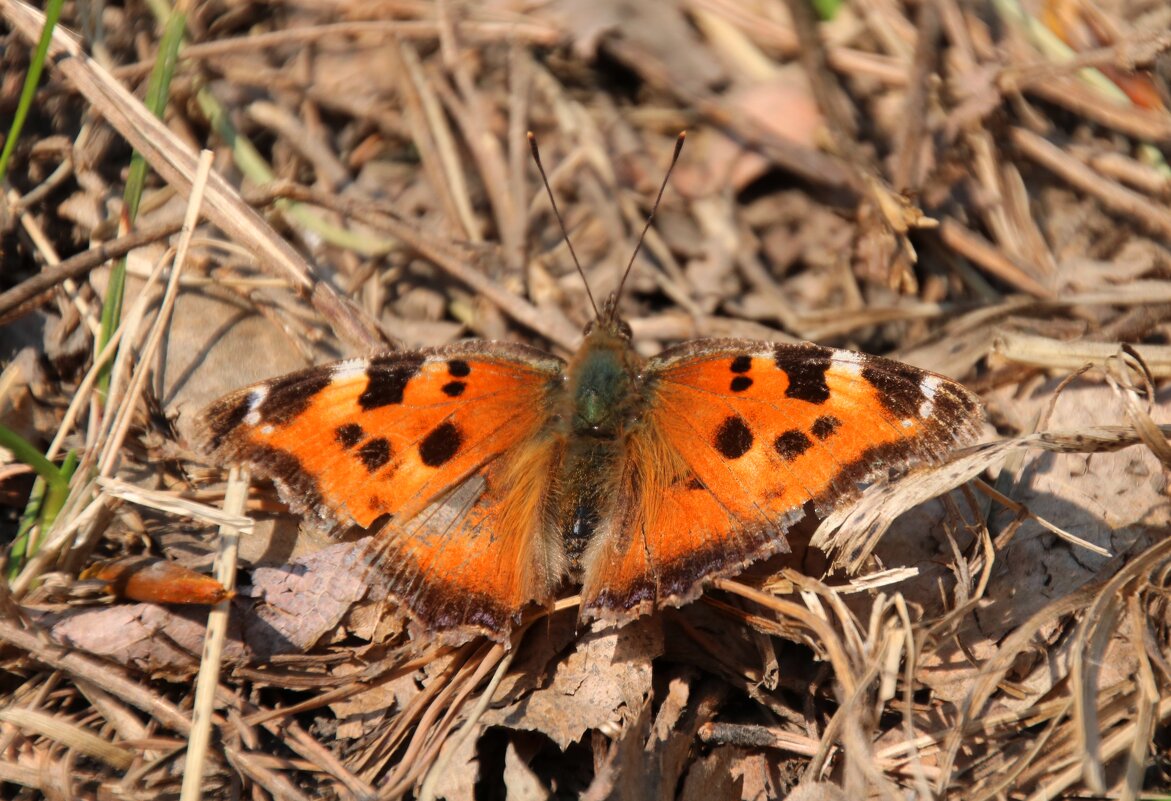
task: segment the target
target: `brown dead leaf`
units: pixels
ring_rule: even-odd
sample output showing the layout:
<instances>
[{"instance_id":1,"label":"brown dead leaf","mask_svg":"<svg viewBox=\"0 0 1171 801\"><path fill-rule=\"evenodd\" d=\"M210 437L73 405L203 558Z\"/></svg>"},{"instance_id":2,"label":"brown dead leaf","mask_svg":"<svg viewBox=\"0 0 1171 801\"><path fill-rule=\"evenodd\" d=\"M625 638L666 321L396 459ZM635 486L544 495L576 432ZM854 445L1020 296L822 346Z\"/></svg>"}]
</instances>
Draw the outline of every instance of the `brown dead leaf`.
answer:
<instances>
[{"instance_id":1,"label":"brown dead leaf","mask_svg":"<svg viewBox=\"0 0 1171 801\"><path fill-rule=\"evenodd\" d=\"M762 130L786 140L811 148L816 147L818 134L825 123L802 71L793 65L779 69L774 77L767 81L738 88L728 93L724 99L731 113L748 117ZM714 194L740 191L774 166L772 161L715 128L703 127L688 136L690 157L679 164L674 173L673 186L684 196L696 198Z\"/></svg>"},{"instance_id":2,"label":"brown dead leaf","mask_svg":"<svg viewBox=\"0 0 1171 801\"><path fill-rule=\"evenodd\" d=\"M1119 556L1143 550L1171 526L1171 499L1168 495L1168 471L1146 447L1133 447L1110 453L1076 454L1038 453L1029 457L1007 494L1050 523ZM980 613L981 627L993 640L1050 601L1113 572L1112 560L1065 544L1033 521L1026 521L998 560L1000 565L986 594L999 601ZM1066 387L1057 399L1046 430L1074 430L1085 427L1128 423L1122 404L1112 390L1104 385L1078 380ZM1052 402L1057 380L1042 385L1026 397L1012 397L1004 390L994 399L1023 429L1031 428ZM1156 423L1171 423L1171 391L1163 390L1156 399ZM997 521L1002 528L1013 515L1003 510Z\"/></svg>"},{"instance_id":3,"label":"brown dead leaf","mask_svg":"<svg viewBox=\"0 0 1171 801\"><path fill-rule=\"evenodd\" d=\"M1029 452L1015 481L1000 486L1015 501L1056 527L1108 550L1113 556L1100 556L1062 540L1032 520L1026 520L997 558L983 603L960 634L960 642L943 642L923 659L921 678L943 700L960 701L967 695L983 661L993 657L1004 637L1044 606L1094 582L1105 580L1115 573L1122 562L1159 540L1171 524L1171 500L1167 492L1167 471L1147 447L1135 446L1112 452L1090 453ZM1126 422L1121 402L1109 387L1083 380L1072 382L1054 401L1055 379L1020 398L1007 387L991 399L1015 424L1028 430L1053 404L1053 412L1043 427L1049 430L1075 430ZM1001 701L1003 706L1027 707L1067 676L1071 659L1068 621L1056 618L1038 630L1038 646L1031 659L1018 664L1014 676L1016 696ZM1110 658L1102 661L1101 685L1108 686L1131 675L1134 669L1133 646L1122 636L1110 643ZM992 518L993 535L1005 533L1015 514L1001 508ZM1156 400L1156 422L1165 423L1170 393L1163 391Z\"/></svg>"},{"instance_id":4,"label":"brown dead leaf","mask_svg":"<svg viewBox=\"0 0 1171 801\"><path fill-rule=\"evenodd\" d=\"M515 743L509 741L505 754L503 779L507 798L511 801L547 801L551 796L551 792L542 782L517 751Z\"/></svg>"},{"instance_id":5,"label":"brown dead leaf","mask_svg":"<svg viewBox=\"0 0 1171 801\"><path fill-rule=\"evenodd\" d=\"M357 739L377 730L387 717L404 708L421 690L421 673L413 672L385 681L379 682L367 689L343 700L330 704L330 708L338 720L335 736L338 740ZM335 677L358 676L365 672L367 666L354 662L338 664L331 672Z\"/></svg>"},{"instance_id":6,"label":"brown dead leaf","mask_svg":"<svg viewBox=\"0 0 1171 801\"><path fill-rule=\"evenodd\" d=\"M182 609L177 611L150 604L121 604L102 608L72 609L62 613L46 615L42 620L52 639L66 646L109 659L114 662L155 677L176 681L186 681L196 672L203 644L207 611L203 609ZM226 660L239 660L244 656L237 630L229 635L225 652Z\"/></svg>"},{"instance_id":7,"label":"brown dead leaf","mask_svg":"<svg viewBox=\"0 0 1171 801\"><path fill-rule=\"evenodd\" d=\"M644 618L620 628L589 632L579 639L572 650L558 665L549 684L508 707L488 711L483 719L486 724L543 732L563 750L580 739L589 730L620 732L633 720L651 693L652 660L662 653L663 643L659 621L654 618Z\"/></svg>"},{"instance_id":8,"label":"brown dead leaf","mask_svg":"<svg viewBox=\"0 0 1171 801\"><path fill-rule=\"evenodd\" d=\"M547 683L549 672L556 659L577 638L579 626L576 609L570 609L550 617L531 628L519 648L510 670L498 686L496 697L511 703Z\"/></svg>"},{"instance_id":9,"label":"brown dead leaf","mask_svg":"<svg viewBox=\"0 0 1171 801\"><path fill-rule=\"evenodd\" d=\"M249 648L260 655L305 651L335 629L354 605L366 596L365 569L361 556L364 540L354 543L339 543L294 561L284 567L260 567L252 572L253 614L245 617L244 630Z\"/></svg>"},{"instance_id":10,"label":"brown dead leaf","mask_svg":"<svg viewBox=\"0 0 1171 801\"><path fill-rule=\"evenodd\" d=\"M439 760L445 767L439 774L431 797L444 799L444 801L474 801L476 779L478 774L477 737L457 737L447 738L441 750Z\"/></svg>"},{"instance_id":11,"label":"brown dead leaf","mask_svg":"<svg viewBox=\"0 0 1171 801\"><path fill-rule=\"evenodd\" d=\"M744 793L745 778L743 772L747 770L759 769L759 760L749 761L745 750L729 746L722 746L715 749L709 754L695 762L688 773L679 797L679 801L739 801L753 797Z\"/></svg>"},{"instance_id":12,"label":"brown dead leaf","mask_svg":"<svg viewBox=\"0 0 1171 801\"><path fill-rule=\"evenodd\" d=\"M594 58L605 37L617 37L629 44L631 52L642 52L663 65L674 81L688 87L699 88L713 85L725 78L724 73L695 32L683 11L683 4L676 1L652 3L638 2L634 0L558 0L546 8L545 13L561 26L573 40L575 51L583 58Z\"/></svg>"},{"instance_id":13,"label":"brown dead leaf","mask_svg":"<svg viewBox=\"0 0 1171 801\"><path fill-rule=\"evenodd\" d=\"M367 114L374 116L385 113L394 106L393 99L396 93L397 78L386 37L375 35L370 37L350 36L323 39L315 45L312 82L314 88L313 97L325 107L360 115Z\"/></svg>"},{"instance_id":14,"label":"brown dead leaf","mask_svg":"<svg viewBox=\"0 0 1171 801\"><path fill-rule=\"evenodd\" d=\"M846 801L847 796L840 788L833 784L826 782L817 782L798 786L786 797L786 801Z\"/></svg>"},{"instance_id":15,"label":"brown dead leaf","mask_svg":"<svg viewBox=\"0 0 1171 801\"><path fill-rule=\"evenodd\" d=\"M699 727L712 720L720 703L727 698L726 687L718 682L701 682L697 671L675 667L667 683L667 692L652 720L652 705L649 697L635 724L626 727L618 739L610 743L596 771L594 781L583 798L658 799L665 801L675 798L677 788L688 769Z\"/></svg>"},{"instance_id":16,"label":"brown dead leaf","mask_svg":"<svg viewBox=\"0 0 1171 801\"><path fill-rule=\"evenodd\" d=\"M661 784L658 774L647 771L643 758L643 745L650 730L653 698L647 697L632 722L626 726L621 735L607 744L599 738L594 739L594 760L596 765L593 779L581 797L581 801L605 801L633 799L656 799L660 798Z\"/></svg>"},{"instance_id":17,"label":"brown dead leaf","mask_svg":"<svg viewBox=\"0 0 1171 801\"><path fill-rule=\"evenodd\" d=\"M35 401L36 391L45 384L45 371L35 348L22 345L25 337L39 337L39 324L44 322L27 317L15 324L2 328L4 342L0 346L0 363L4 364L0 377L0 418L6 427L26 438L36 439L36 431L51 429L52 420L44 420L47 416Z\"/></svg>"}]
</instances>

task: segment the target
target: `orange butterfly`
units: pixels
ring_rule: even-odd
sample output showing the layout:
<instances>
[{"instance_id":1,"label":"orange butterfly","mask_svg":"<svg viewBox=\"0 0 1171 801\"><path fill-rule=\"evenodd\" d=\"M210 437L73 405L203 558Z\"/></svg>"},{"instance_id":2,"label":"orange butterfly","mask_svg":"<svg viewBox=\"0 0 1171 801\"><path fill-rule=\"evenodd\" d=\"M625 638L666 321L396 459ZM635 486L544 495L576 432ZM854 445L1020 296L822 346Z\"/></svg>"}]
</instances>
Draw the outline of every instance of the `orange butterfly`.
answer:
<instances>
[{"instance_id":1,"label":"orange butterfly","mask_svg":"<svg viewBox=\"0 0 1171 801\"><path fill-rule=\"evenodd\" d=\"M941 460L953 446L973 440L981 415L974 395L945 377L886 359L819 346L728 339L685 342L646 361L632 349L630 327L618 316L616 292L585 329L583 342L570 362L522 344L474 341L418 351L393 352L312 368L236 391L210 406L201 417L202 441L220 460L243 462L272 478L291 507L367 527L382 518L371 557L395 597L432 631L479 632L503 642L529 603L549 603L567 582L582 587L582 616L624 622L662 605L681 605L696 598L710 579L736 574L753 561L789 550L785 533L810 503L822 514L856 495L858 484L911 464Z\"/></svg>"}]
</instances>

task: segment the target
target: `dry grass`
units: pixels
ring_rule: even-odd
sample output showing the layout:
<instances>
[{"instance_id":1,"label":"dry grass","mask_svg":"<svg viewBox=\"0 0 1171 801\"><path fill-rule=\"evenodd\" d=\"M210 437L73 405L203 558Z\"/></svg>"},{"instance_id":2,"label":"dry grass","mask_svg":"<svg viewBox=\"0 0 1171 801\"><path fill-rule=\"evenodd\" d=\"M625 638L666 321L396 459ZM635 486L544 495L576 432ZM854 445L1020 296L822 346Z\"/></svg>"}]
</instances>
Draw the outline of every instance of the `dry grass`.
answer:
<instances>
[{"instance_id":1,"label":"dry grass","mask_svg":"<svg viewBox=\"0 0 1171 801\"><path fill-rule=\"evenodd\" d=\"M147 6L104 7L98 20L68 11L54 41L32 122L17 150L0 215L0 420L57 460L70 448L82 457L66 507L0 599L0 797L500 798L770 798L937 798L1157 797L1171 793L1171 675L1168 398L1171 322L1171 117L1165 105L1171 11L1158 1L1097 5L1052 0L1025 11L1008 0L847 3L830 22L817 22L799 0L638 4L567 2L546 5L437 3L188 5L188 35L164 122L139 101L159 35ZM623 305L641 351L700 335L811 339L895 356L968 382L987 403L986 441L944 465L868 489L860 503L794 533L795 554L719 583L700 601L615 630L577 630L575 597L531 617L510 645L437 643L412 628L351 567L360 539L329 540L290 516L267 487L231 480L187 446L192 412L232 387L344 354L484 335L571 352L590 307L529 161L524 131L534 130L595 296L614 289L679 129L690 138ZM204 573L238 533L242 588L214 611L111 600L99 580L75 578L94 561L150 552ZM21 0L0 0L0 120L12 109L41 17ZM129 251L130 281L121 331L101 354L94 346L109 260ZM132 147L145 155L153 174L134 234L118 231L122 186ZM11 459L0 465L5 534L28 500L31 470ZM98 391L103 364L112 367L108 397Z\"/></svg>"}]
</instances>

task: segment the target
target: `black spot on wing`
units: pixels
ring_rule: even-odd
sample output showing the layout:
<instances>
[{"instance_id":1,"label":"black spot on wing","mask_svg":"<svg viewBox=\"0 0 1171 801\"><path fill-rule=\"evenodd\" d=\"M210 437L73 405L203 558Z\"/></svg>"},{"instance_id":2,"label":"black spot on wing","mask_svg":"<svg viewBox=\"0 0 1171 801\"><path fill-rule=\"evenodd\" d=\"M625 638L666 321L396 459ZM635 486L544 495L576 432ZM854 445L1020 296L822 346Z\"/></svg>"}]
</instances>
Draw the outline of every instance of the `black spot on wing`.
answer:
<instances>
[{"instance_id":1,"label":"black spot on wing","mask_svg":"<svg viewBox=\"0 0 1171 801\"><path fill-rule=\"evenodd\" d=\"M732 415L725 419L717 429L713 442L714 446L720 454L729 459L735 459L741 457L751 449L753 442L753 436L743 418L737 415Z\"/></svg>"},{"instance_id":2,"label":"black spot on wing","mask_svg":"<svg viewBox=\"0 0 1171 801\"><path fill-rule=\"evenodd\" d=\"M458 378L468 377L471 370L470 366L466 361L458 359L453 359L448 361L448 371L451 376Z\"/></svg>"},{"instance_id":3,"label":"black spot on wing","mask_svg":"<svg viewBox=\"0 0 1171 801\"><path fill-rule=\"evenodd\" d=\"M439 467L446 463L458 453L463 442L463 437L458 427L448 420L432 430L419 445L419 452L422 462L429 467Z\"/></svg>"},{"instance_id":4,"label":"black spot on wing","mask_svg":"<svg viewBox=\"0 0 1171 801\"><path fill-rule=\"evenodd\" d=\"M463 393L467 386L465 382L461 381L452 381L445 384L441 387L441 391L449 397L459 397Z\"/></svg>"},{"instance_id":5,"label":"black spot on wing","mask_svg":"<svg viewBox=\"0 0 1171 801\"><path fill-rule=\"evenodd\" d=\"M406 385L418 372L425 358L419 354L392 354L372 359L367 368L368 385L358 399L361 409L368 410L394 404L402 403Z\"/></svg>"},{"instance_id":6,"label":"black spot on wing","mask_svg":"<svg viewBox=\"0 0 1171 801\"><path fill-rule=\"evenodd\" d=\"M826 372L831 365L830 350L811 345L803 346L778 346L776 350L776 366L787 374L789 384L785 391L786 397L820 405L829 399L830 394L826 379ZM820 355L814 356L807 353L811 349Z\"/></svg>"},{"instance_id":7,"label":"black spot on wing","mask_svg":"<svg viewBox=\"0 0 1171 801\"><path fill-rule=\"evenodd\" d=\"M797 458L807 451L813 444L812 440L803 432L795 429L779 434L774 441L774 448L781 457L787 461L791 461Z\"/></svg>"},{"instance_id":8,"label":"black spot on wing","mask_svg":"<svg viewBox=\"0 0 1171 801\"><path fill-rule=\"evenodd\" d=\"M391 449L389 441L384 438L374 438L365 442L357 451L357 455L369 472L373 473L383 466L391 459Z\"/></svg>"},{"instance_id":9,"label":"black spot on wing","mask_svg":"<svg viewBox=\"0 0 1171 801\"><path fill-rule=\"evenodd\" d=\"M862 378L874 387L879 401L895 418L904 419L917 417L921 403L926 399L921 388L924 372L908 365L884 359L883 361L873 360L862 369Z\"/></svg>"},{"instance_id":10,"label":"black spot on wing","mask_svg":"<svg viewBox=\"0 0 1171 801\"><path fill-rule=\"evenodd\" d=\"M271 478L277 483L281 497L296 510L310 510L324 515L323 501L319 486L314 477L307 472L299 459L294 455L279 449L261 446L252 446L248 454L248 461L261 473Z\"/></svg>"},{"instance_id":11,"label":"black spot on wing","mask_svg":"<svg viewBox=\"0 0 1171 801\"><path fill-rule=\"evenodd\" d=\"M328 370L312 370L279 378L267 384L267 392L257 411L263 422L275 425L285 425L301 415L311 404L313 397L332 382L332 378Z\"/></svg>"},{"instance_id":12,"label":"black spot on wing","mask_svg":"<svg viewBox=\"0 0 1171 801\"><path fill-rule=\"evenodd\" d=\"M958 436L966 430L974 431L981 416L979 403L961 387L943 381L937 389L933 398L933 410L931 416Z\"/></svg>"},{"instance_id":13,"label":"black spot on wing","mask_svg":"<svg viewBox=\"0 0 1171 801\"><path fill-rule=\"evenodd\" d=\"M230 433L242 424L250 409L251 403L251 398L247 394L232 405L218 403L206 413L208 431L212 435L207 443L211 450L218 450Z\"/></svg>"},{"instance_id":14,"label":"black spot on wing","mask_svg":"<svg viewBox=\"0 0 1171 801\"><path fill-rule=\"evenodd\" d=\"M334 433L336 441L345 449L352 448L365 438L365 433L361 426L355 423L347 423L336 428Z\"/></svg>"},{"instance_id":15,"label":"black spot on wing","mask_svg":"<svg viewBox=\"0 0 1171 801\"><path fill-rule=\"evenodd\" d=\"M814 437L823 441L829 438L840 427L841 422L838 418L831 415L824 415L817 418L812 425L810 430Z\"/></svg>"},{"instance_id":16,"label":"black spot on wing","mask_svg":"<svg viewBox=\"0 0 1171 801\"><path fill-rule=\"evenodd\" d=\"M737 375L732 380L730 384L730 390L733 392L742 392L753 386L753 379L743 375Z\"/></svg>"},{"instance_id":17,"label":"black spot on wing","mask_svg":"<svg viewBox=\"0 0 1171 801\"><path fill-rule=\"evenodd\" d=\"M752 364L752 357L747 355L741 355L734 358L730 365L731 372L739 374L749 372Z\"/></svg>"}]
</instances>

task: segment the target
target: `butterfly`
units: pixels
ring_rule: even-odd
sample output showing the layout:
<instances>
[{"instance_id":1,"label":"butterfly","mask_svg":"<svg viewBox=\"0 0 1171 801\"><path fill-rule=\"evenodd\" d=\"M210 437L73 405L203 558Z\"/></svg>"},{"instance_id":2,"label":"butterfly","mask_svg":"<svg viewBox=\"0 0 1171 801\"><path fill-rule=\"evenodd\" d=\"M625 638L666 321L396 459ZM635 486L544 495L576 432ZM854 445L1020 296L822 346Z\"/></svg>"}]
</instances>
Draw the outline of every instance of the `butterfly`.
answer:
<instances>
[{"instance_id":1,"label":"butterfly","mask_svg":"<svg viewBox=\"0 0 1171 801\"><path fill-rule=\"evenodd\" d=\"M311 368L238 390L214 403L200 415L199 438L218 461L242 463L272 478L290 507L332 521L376 528L368 559L392 595L429 631L462 635L477 633L505 642L530 604L549 604L567 586L581 587L581 617L621 624L662 606L688 604L715 578L735 575L757 560L790 550L784 533L811 508L822 515L857 496L860 484L914 464L936 462L975 437L982 414L975 395L948 378L888 359L806 343L783 344L737 339L690 340L646 360L633 348L631 328L618 313L619 289L595 313L571 359L509 342L470 341L421 350L388 352Z\"/></svg>"}]
</instances>

